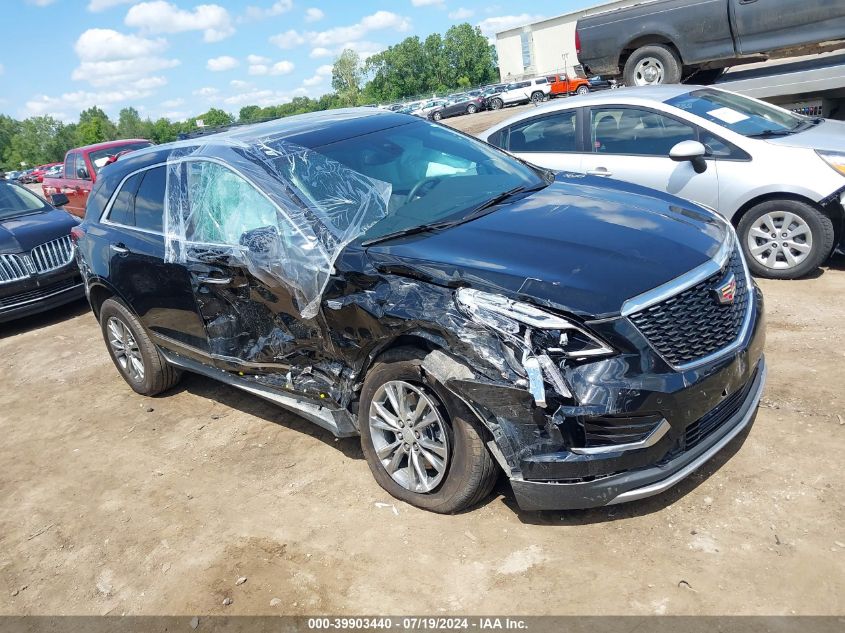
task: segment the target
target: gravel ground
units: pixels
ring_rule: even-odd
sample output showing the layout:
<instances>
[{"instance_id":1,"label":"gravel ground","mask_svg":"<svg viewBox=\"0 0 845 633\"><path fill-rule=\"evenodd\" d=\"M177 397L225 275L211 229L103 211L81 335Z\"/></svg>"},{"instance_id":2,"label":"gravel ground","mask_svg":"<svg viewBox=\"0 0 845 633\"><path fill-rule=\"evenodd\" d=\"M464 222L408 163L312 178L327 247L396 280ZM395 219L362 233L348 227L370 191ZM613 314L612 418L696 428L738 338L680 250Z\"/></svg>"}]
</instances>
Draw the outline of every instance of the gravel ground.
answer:
<instances>
[{"instance_id":1,"label":"gravel ground","mask_svg":"<svg viewBox=\"0 0 845 633\"><path fill-rule=\"evenodd\" d=\"M845 258L839 257L812 278L794 282L760 281L767 300L769 379L756 423L721 455L668 493L643 501L591 511L524 513L516 509L506 480L483 506L458 516L431 515L391 499L372 479L356 439L339 440L292 414L209 379L188 375L173 392L156 398L139 397L126 386L109 360L97 325L83 302L20 322L0 326L0 576L0 614L318 614L499 613L546 614L841 614L845 605L845 494L842 487L842 456L845 451L845 347ZM486 126L509 110L449 121L462 127Z\"/></svg>"}]
</instances>

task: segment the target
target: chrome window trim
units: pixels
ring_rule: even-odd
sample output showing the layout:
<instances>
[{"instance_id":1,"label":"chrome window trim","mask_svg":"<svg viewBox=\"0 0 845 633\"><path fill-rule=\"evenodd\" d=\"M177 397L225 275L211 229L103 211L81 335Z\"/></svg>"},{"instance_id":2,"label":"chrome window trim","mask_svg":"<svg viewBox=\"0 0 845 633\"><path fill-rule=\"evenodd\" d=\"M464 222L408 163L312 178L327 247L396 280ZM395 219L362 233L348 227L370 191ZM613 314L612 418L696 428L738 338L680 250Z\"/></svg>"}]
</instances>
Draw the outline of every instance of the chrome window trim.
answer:
<instances>
[{"instance_id":1,"label":"chrome window trim","mask_svg":"<svg viewBox=\"0 0 845 633\"><path fill-rule=\"evenodd\" d=\"M569 452L582 455L601 455L640 449L650 447L654 445L664 437L672 427L664 417L659 424L643 439L635 442L613 445L593 447L571 447Z\"/></svg>"}]
</instances>

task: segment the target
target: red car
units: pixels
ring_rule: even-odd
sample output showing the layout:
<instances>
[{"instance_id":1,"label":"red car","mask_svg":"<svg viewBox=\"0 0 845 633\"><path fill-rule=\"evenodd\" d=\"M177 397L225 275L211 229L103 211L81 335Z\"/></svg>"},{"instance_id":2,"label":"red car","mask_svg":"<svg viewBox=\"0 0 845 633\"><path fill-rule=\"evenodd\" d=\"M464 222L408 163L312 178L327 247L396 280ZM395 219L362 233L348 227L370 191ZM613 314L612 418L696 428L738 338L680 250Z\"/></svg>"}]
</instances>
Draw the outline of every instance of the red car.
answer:
<instances>
[{"instance_id":1,"label":"red car","mask_svg":"<svg viewBox=\"0 0 845 633\"><path fill-rule=\"evenodd\" d=\"M44 179L46 172L51 168L58 165L60 165L63 163L52 163L39 166L32 172L32 178L34 178L34 182L42 183Z\"/></svg>"},{"instance_id":2,"label":"red car","mask_svg":"<svg viewBox=\"0 0 845 633\"><path fill-rule=\"evenodd\" d=\"M114 161L118 155L154 145L150 141L142 139L130 139L106 142L74 149L67 152L62 175L54 178L49 177L43 178L42 187L44 195L48 200L54 195L60 193L67 195L69 201L64 210L80 217L84 217L86 203L101 168L107 164Z\"/></svg>"}]
</instances>

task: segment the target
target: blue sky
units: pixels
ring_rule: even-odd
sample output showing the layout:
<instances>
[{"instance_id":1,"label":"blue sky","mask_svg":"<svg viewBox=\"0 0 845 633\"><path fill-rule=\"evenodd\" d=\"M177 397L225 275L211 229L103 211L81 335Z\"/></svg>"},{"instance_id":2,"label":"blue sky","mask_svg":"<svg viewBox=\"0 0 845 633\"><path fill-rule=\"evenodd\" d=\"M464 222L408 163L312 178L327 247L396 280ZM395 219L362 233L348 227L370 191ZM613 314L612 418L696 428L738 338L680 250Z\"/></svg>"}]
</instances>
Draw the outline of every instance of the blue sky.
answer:
<instances>
[{"instance_id":1,"label":"blue sky","mask_svg":"<svg viewBox=\"0 0 845 633\"><path fill-rule=\"evenodd\" d=\"M408 36L444 32L453 24L466 21L480 26L486 35L546 16L555 15L590 4L587 0L533 0L524 3L490 0L218 0L4 0L0 21L0 112L19 118L47 114L66 121L76 120L81 110L96 104L112 115L129 104L146 116L181 120L216 106L234 113L247 104L268 105L282 103L300 94L315 97L330 91L332 61L344 47L352 47L366 57Z\"/></svg>"}]
</instances>

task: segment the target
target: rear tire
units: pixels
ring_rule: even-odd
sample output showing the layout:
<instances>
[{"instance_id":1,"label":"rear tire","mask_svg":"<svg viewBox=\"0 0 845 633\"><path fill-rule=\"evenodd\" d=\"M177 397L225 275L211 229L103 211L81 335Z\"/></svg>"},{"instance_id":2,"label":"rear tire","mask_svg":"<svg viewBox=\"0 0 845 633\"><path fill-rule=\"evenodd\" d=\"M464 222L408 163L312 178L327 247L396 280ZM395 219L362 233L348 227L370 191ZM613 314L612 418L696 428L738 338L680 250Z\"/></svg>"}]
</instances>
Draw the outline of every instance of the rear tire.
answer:
<instances>
[{"instance_id":1,"label":"rear tire","mask_svg":"<svg viewBox=\"0 0 845 633\"><path fill-rule=\"evenodd\" d=\"M783 199L766 201L751 208L742 217L736 230L747 262L752 273L761 277L777 279L794 279L802 277L817 269L831 254L834 244L834 229L832 220L809 204L799 201Z\"/></svg>"},{"instance_id":2,"label":"rear tire","mask_svg":"<svg viewBox=\"0 0 845 633\"><path fill-rule=\"evenodd\" d=\"M490 101L490 106L492 110L498 110L502 108L504 104L501 98L495 98Z\"/></svg>"},{"instance_id":3,"label":"rear tire","mask_svg":"<svg viewBox=\"0 0 845 633\"><path fill-rule=\"evenodd\" d=\"M148 335L136 316L119 300L111 298L104 301L100 309L100 318L101 328L106 345L113 362L121 375L134 391L144 396L153 396L171 388L178 383L181 377L181 372L166 361Z\"/></svg>"},{"instance_id":4,"label":"rear tire","mask_svg":"<svg viewBox=\"0 0 845 633\"><path fill-rule=\"evenodd\" d=\"M389 362L377 362L368 373L362 390L359 410L362 450L374 477L380 486L394 497L420 508L443 514L456 513L478 504L489 495L498 477L498 469L485 444L483 427L465 405L442 386L423 374L416 350L401 350L400 359ZM432 436L422 435L419 446L403 439L405 431L396 427L401 422L403 429L413 429L410 422L406 426L385 394L389 389L405 389L408 412L415 410L424 399L419 393L428 399L420 419L437 419L425 427ZM445 457L442 472L425 459L424 454L434 442L442 452L433 456ZM437 483L426 492L418 471L413 472L413 453L422 468L425 481ZM393 415L393 423L373 405L373 399ZM398 460L392 474L387 471L394 459ZM393 452L388 452L398 441L399 445ZM411 489L414 485L421 486L417 491Z\"/></svg>"},{"instance_id":5,"label":"rear tire","mask_svg":"<svg viewBox=\"0 0 845 633\"><path fill-rule=\"evenodd\" d=\"M440 121L442 118L442 114L438 111L439 112L435 112L432 116L432 119L435 121Z\"/></svg>"},{"instance_id":6,"label":"rear tire","mask_svg":"<svg viewBox=\"0 0 845 633\"><path fill-rule=\"evenodd\" d=\"M632 86L670 84L680 83L682 64L674 50L665 45L657 44L644 46L637 49L632 53L626 62L623 74L625 85Z\"/></svg>"},{"instance_id":7,"label":"rear tire","mask_svg":"<svg viewBox=\"0 0 845 633\"><path fill-rule=\"evenodd\" d=\"M580 85L576 90L576 94L579 95L584 95L589 93L590 92L590 88L586 85Z\"/></svg>"},{"instance_id":8,"label":"rear tire","mask_svg":"<svg viewBox=\"0 0 845 633\"><path fill-rule=\"evenodd\" d=\"M536 105L544 101L544 95L542 91L536 91L531 94L530 101Z\"/></svg>"}]
</instances>

